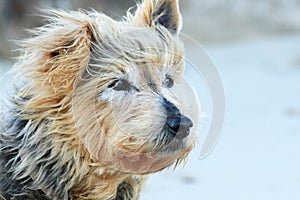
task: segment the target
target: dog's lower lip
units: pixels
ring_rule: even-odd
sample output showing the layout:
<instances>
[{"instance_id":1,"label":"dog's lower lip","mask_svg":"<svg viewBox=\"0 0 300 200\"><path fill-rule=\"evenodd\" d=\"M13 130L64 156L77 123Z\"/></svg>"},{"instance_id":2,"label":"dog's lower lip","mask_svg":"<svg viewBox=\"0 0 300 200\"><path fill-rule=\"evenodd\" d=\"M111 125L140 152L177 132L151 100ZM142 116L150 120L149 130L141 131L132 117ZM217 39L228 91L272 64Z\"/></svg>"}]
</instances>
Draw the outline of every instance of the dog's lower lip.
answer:
<instances>
[{"instance_id":1,"label":"dog's lower lip","mask_svg":"<svg viewBox=\"0 0 300 200\"><path fill-rule=\"evenodd\" d=\"M186 148L186 143L181 139L174 138L174 140L165 146L162 150L163 152L167 151L168 152L177 152Z\"/></svg>"}]
</instances>

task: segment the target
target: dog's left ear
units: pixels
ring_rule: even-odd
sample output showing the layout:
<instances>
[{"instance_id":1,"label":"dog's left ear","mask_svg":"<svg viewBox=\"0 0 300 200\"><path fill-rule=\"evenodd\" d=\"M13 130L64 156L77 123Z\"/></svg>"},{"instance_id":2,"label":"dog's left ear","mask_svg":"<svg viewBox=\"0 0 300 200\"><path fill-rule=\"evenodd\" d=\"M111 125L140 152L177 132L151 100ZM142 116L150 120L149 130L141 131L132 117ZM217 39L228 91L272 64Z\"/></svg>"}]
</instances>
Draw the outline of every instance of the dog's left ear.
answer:
<instances>
[{"instance_id":1,"label":"dog's left ear","mask_svg":"<svg viewBox=\"0 0 300 200\"><path fill-rule=\"evenodd\" d=\"M144 0L143 4L138 5L137 9L135 13L131 18L132 22L136 25L141 26L155 27L162 26L169 30L172 34L176 34L179 33L182 27L182 19L179 8L178 1L179 0Z\"/></svg>"},{"instance_id":2,"label":"dog's left ear","mask_svg":"<svg viewBox=\"0 0 300 200\"><path fill-rule=\"evenodd\" d=\"M96 25L93 18L83 12L69 12L54 10L50 10L45 13L47 17L48 22L46 25L31 31L35 35L27 40L21 41L20 46L22 50L19 60L16 66L20 75L26 77L34 83L41 90L46 91L48 87L52 91L59 92L63 92L67 93L72 90L79 73L86 68L90 60L91 48L91 44L96 34Z\"/></svg>"}]
</instances>

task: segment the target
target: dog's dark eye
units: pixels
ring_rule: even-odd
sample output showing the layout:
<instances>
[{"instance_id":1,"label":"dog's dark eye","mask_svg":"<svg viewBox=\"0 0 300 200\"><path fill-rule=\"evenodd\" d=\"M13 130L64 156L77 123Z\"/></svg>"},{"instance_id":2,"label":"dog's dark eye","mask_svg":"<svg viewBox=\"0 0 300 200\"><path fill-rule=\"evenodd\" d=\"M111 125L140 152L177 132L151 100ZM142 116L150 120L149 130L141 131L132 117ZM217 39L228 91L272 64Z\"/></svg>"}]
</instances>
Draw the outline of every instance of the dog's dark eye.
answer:
<instances>
[{"instance_id":1,"label":"dog's dark eye","mask_svg":"<svg viewBox=\"0 0 300 200\"><path fill-rule=\"evenodd\" d=\"M164 81L163 85L168 88L172 88L174 84L174 80L170 77L168 75Z\"/></svg>"},{"instance_id":2,"label":"dog's dark eye","mask_svg":"<svg viewBox=\"0 0 300 200\"><path fill-rule=\"evenodd\" d=\"M117 84L119 81L120 80L116 79L114 80L106 87L110 88L114 88Z\"/></svg>"},{"instance_id":3,"label":"dog's dark eye","mask_svg":"<svg viewBox=\"0 0 300 200\"><path fill-rule=\"evenodd\" d=\"M116 79L112 81L108 86L108 88L111 88L117 91L130 91L132 88L132 86L127 80L123 79Z\"/></svg>"}]
</instances>

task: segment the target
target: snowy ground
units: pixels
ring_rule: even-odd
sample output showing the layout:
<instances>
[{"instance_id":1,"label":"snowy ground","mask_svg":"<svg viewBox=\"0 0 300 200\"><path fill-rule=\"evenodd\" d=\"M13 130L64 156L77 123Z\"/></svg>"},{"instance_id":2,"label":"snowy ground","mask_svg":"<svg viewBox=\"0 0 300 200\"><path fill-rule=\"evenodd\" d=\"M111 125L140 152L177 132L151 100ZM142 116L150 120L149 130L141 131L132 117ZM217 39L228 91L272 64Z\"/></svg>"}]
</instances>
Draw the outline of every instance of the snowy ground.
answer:
<instances>
[{"instance_id":1,"label":"snowy ground","mask_svg":"<svg viewBox=\"0 0 300 200\"><path fill-rule=\"evenodd\" d=\"M300 110L300 36L286 36L258 40L248 41L206 47L209 54L215 62L223 79L227 98L227 112L223 136L210 156L203 160L199 160L199 146L193 151L187 164L184 169L178 168L175 172L168 170L151 176L141 196L142 200L188 199L211 200L287 200L296 200L300 199ZM4 68L0 68L2 73ZM1 82L1 86L6 85Z\"/></svg>"}]
</instances>

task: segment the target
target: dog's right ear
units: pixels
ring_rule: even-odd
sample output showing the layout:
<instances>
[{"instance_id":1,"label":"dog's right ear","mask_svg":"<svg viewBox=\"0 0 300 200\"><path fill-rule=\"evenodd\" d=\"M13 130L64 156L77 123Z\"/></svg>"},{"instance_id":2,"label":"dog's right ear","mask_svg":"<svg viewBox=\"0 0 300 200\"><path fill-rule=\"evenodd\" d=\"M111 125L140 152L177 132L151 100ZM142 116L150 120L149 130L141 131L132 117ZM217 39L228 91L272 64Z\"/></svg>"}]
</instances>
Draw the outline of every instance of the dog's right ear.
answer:
<instances>
[{"instance_id":1,"label":"dog's right ear","mask_svg":"<svg viewBox=\"0 0 300 200\"><path fill-rule=\"evenodd\" d=\"M179 8L178 1L179 0L145 0L139 5L138 5L137 9L134 15L129 17L132 23L139 26L144 26L151 27L155 28L159 26L162 26L169 30L171 33L175 34L179 33L182 27L182 19Z\"/></svg>"},{"instance_id":2,"label":"dog's right ear","mask_svg":"<svg viewBox=\"0 0 300 200\"><path fill-rule=\"evenodd\" d=\"M57 93L65 92L69 92L72 88L80 71L85 69L89 62L91 52L90 47L97 30L97 26L91 16L83 12L75 12L53 11L51 10L46 13L47 15L48 23L41 27L32 31L28 30L35 36L19 43L20 47L22 53L16 66L17 72L23 76L27 77L37 87L41 87L41 90L45 90L49 89Z\"/></svg>"}]
</instances>

